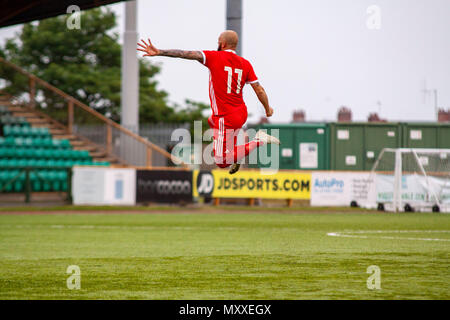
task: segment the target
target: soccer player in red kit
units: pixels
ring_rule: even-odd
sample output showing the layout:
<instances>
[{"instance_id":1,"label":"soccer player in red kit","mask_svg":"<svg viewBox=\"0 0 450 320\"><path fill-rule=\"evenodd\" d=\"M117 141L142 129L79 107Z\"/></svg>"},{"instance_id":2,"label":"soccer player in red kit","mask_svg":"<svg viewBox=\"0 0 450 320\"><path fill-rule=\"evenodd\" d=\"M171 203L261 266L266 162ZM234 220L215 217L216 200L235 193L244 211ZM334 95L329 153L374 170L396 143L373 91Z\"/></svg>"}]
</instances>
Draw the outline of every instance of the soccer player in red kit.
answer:
<instances>
[{"instance_id":1,"label":"soccer player in red kit","mask_svg":"<svg viewBox=\"0 0 450 320\"><path fill-rule=\"evenodd\" d=\"M230 174L237 172L240 166L240 161L256 148L262 145L272 143L281 144L278 139L267 134L261 130L257 132L255 139L244 145L236 145L237 134L247 120L247 108L244 102L242 92L245 84L250 84L254 90L259 100L264 106L267 118L273 115L273 110L269 105L267 96L264 89L260 84L249 61L237 55L235 51L238 41L238 36L236 32L228 30L222 33L218 39L218 51L206 51L162 50L155 48L148 38L148 43L141 39L138 50L144 52L144 56L163 56L196 60L206 66L210 70L209 92L212 111L212 115L208 120L209 125L214 131L214 158L217 166L224 168L231 165Z\"/></svg>"}]
</instances>

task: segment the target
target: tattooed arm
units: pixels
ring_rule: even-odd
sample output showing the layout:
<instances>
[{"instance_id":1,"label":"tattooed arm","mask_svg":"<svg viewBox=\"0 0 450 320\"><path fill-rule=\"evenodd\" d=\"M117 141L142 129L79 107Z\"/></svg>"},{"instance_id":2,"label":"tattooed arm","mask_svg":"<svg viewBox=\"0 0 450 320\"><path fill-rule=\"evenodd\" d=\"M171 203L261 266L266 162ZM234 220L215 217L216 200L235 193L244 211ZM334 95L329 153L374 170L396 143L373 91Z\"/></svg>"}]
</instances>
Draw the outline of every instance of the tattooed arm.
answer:
<instances>
[{"instance_id":1,"label":"tattooed arm","mask_svg":"<svg viewBox=\"0 0 450 320\"><path fill-rule=\"evenodd\" d=\"M200 62L203 62L203 56L201 52L199 51L189 51L173 49L169 49L171 50L159 50L159 56L164 56L192 60L196 60Z\"/></svg>"},{"instance_id":2,"label":"tattooed arm","mask_svg":"<svg viewBox=\"0 0 450 320\"><path fill-rule=\"evenodd\" d=\"M173 49L167 50L163 50L157 49L151 42L148 38L148 45L143 39L141 43L137 43L140 48L136 49L145 53L144 56L164 56L192 60L196 60L203 63L203 55L201 51L189 51Z\"/></svg>"}]
</instances>

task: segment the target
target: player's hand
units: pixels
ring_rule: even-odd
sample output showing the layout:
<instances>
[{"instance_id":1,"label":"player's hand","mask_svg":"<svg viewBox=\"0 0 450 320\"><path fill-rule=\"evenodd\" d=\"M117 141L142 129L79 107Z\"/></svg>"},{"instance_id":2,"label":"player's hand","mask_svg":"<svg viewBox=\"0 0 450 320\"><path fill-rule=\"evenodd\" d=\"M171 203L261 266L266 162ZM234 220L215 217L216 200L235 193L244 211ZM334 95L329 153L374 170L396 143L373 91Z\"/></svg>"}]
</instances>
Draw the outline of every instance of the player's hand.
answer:
<instances>
[{"instance_id":1,"label":"player's hand","mask_svg":"<svg viewBox=\"0 0 450 320\"><path fill-rule=\"evenodd\" d=\"M266 111L266 115L267 117L271 117L272 116L274 112L273 108L269 107Z\"/></svg>"},{"instance_id":2,"label":"player's hand","mask_svg":"<svg viewBox=\"0 0 450 320\"><path fill-rule=\"evenodd\" d=\"M146 57L147 56L155 56L159 55L160 51L151 43L150 39L148 39L148 44L144 41L146 40L141 39L141 42L143 43L138 43L138 46L141 46L136 49L139 51L146 53L142 56Z\"/></svg>"}]
</instances>

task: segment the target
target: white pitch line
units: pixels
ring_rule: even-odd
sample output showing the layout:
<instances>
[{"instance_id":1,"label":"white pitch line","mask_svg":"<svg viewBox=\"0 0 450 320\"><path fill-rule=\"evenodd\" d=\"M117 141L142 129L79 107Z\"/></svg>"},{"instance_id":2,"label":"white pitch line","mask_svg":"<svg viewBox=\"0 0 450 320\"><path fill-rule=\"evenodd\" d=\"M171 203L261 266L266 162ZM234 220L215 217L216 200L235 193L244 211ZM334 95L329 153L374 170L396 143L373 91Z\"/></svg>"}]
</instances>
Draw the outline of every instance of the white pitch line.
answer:
<instances>
[{"instance_id":1,"label":"white pitch line","mask_svg":"<svg viewBox=\"0 0 450 320\"><path fill-rule=\"evenodd\" d=\"M355 231L331 232L326 234L329 236L339 237L354 238L361 238L365 239L372 238L378 239L399 240L410 240L433 241L443 241L445 242L450 241L450 239L432 238L418 238L414 237L384 236L368 236L363 234L368 234L375 235L373 234L394 233L449 233L450 230L389 230L391 231L385 230L359 230Z\"/></svg>"},{"instance_id":2,"label":"white pitch line","mask_svg":"<svg viewBox=\"0 0 450 320\"><path fill-rule=\"evenodd\" d=\"M202 230L209 229L208 227L196 226L189 227L173 226L125 226L103 225L35 225L32 224L28 225L0 225L0 228L5 228L30 229L34 229L38 228L43 229L102 229L109 230L107 229L120 230L164 230L168 229L173 230ZM238 230L238 227L219 227L214 229L225 230Z\"/></svg>"}]
</instances>

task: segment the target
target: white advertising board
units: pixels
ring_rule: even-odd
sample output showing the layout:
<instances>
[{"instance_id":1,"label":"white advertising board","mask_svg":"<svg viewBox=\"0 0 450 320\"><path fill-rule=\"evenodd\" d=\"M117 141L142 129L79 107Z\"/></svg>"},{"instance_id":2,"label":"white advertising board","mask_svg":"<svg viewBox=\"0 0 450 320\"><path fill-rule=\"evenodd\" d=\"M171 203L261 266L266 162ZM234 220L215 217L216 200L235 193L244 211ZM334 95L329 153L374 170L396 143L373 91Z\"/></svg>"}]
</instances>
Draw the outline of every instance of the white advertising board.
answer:
<instances>
[{"instance_id":1,"label":"white advertising board","mask_svg":"<svg viewBox=\"0 0 450 320\"><path fill-rule=\"evenodd\" d=\"M134 205L136 202L136 173L135 169L110 168L100 167L73 167L72 183L73 203L77 205Z\"/></svg>"},{"instance_id":2,"label":"white advertising board","mask_svg":"<svg viewBox=\"0 0 450 320\"><path fill-rule=\"evenodd\" d=\"M311 189L311 206L350 206L351 201L355 201L359 204L363 202L375 203L375 189L373 186L373 180L368 172L313 172L311 179L312 188Z\"/></svg>"},{"instance_id":3,"label":"white advertising board","mask_svg":"<svg viewBox=\"0 0 450 320\"><path fill-rule=\"evenodd\" d=\"M404 203L411 203L409 204L428 202L433 202L435 194L439 198L441 203L446 204L450 204L450 186L447 180L431 176L426 178L424 176L412 174L414 175L403 175L401 181L401 198ZM376 177L376 201L382 203L389 203L393 201L394 189L394 175L386 175L378 174Z\"/></svg>"}]
</instances>

